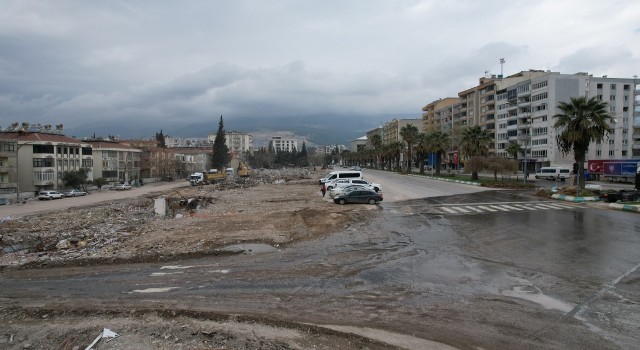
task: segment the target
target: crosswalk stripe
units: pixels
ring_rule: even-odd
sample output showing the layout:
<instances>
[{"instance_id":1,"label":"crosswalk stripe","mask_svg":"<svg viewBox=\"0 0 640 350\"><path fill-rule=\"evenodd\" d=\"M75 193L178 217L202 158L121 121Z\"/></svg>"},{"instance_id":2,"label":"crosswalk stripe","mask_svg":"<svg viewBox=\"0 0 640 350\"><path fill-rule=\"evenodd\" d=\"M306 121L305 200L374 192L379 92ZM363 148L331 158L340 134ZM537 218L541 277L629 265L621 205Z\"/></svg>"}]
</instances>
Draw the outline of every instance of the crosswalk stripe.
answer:
<instances>
[{"instance_id":1,"label":"crosswalk stripe","mask_svg":"<svg viewBox=\"0 0 640 350\"><path fill-rule=\"evenodd\" d=\"M492 205L489 207L500 209L498 210L504 211L508 211L510 210L499 205Z\"/></svg>"},{"instance_id":2,"label":"crosswalk stripe","mask_svg":"<svg viewBox=\"0 0 640 350\"><path fill-rule=\"evenodd\" d=\"M500 205L507 208L516 210L521 211L525 210L514 205Z\"/></svg>"},{"instance_id":3,"label":"crosswalk stripe","mask_svg":"<svg viewBox=\"0 0 640 350\"><path fill-rule=\"evenodd\" d=\"M534 206L539 207L541 207L545 209L558 209L547 204L537 204Z\"/></svg>"},{"instance_id":4,"label":"crosswalk stripe","mask_svg":"<svg viewBox=\"0 0 640 350\"><path fill-rule=\"evenodd\" d=\"M454 207L452 208L463 213L469 213L470 211L465 209L461 207Z\"/></svg>"},{"instance_id":5,"label":"crosswalk stripe","mask_svg":"<svg viewBox=\"0 0 640 350\"><path fill-rule=\"evenodd\" d=\"M498 210L491 208L490 208L486 206L479 206L477 207L491 212L497 212Z\"/></svg>"},{"instance_id":6,"label":"crosswalk stripe","mask_svg":"<svg viewBox=\"0 0 640 350\"><path fill-rule=\"evenodd\" d=\"M481 212L483 211L479 209L471 206L465 206L465 208L469 209L476 212Z\"/></svg>"},{"instance_id":7,"label":"crosswalk stripe","mask_svg":"<svg viewBox=\"0 0 640 350\"><path fill-rule=\"evenodd\" d=\"M528 206L521 204L515 204L513 205L527 210L535 210L537 209L530 206Z\"/></svg>"},{"instance_id":8,"label":"crosswalk stripe","mask_svg":"<svg viewBox=\"0 0 640 350\"><path fill-rule=\"evenodd\" d=\"M544 204L550 206L556 209L563 209L572 208L570 207L564 206L555 204Z\"/></svg>"},{"instance_id":9,"label":"crosswalk stripe","mask_svg":"<svg viewBox=\"0 0 640 350\"><path fill-rule=\"evenodd\" d=\"M449 208L445 207L440 207L440 209L448 212L449 213L457 213L457 212Z\"/></svg>"}]
</instances>

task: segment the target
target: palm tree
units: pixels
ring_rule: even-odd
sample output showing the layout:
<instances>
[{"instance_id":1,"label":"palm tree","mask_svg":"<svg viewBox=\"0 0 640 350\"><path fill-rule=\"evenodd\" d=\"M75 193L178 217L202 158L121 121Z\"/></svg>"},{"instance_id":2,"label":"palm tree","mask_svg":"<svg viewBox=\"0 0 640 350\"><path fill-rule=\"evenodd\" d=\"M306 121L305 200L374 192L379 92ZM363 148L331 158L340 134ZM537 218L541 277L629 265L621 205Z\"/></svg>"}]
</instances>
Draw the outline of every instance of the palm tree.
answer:
<instances>
[{"instance_id":1,"label":"palm tree","mask_svg":"<svg viewBox=\"0 0 640 350\"><path fill-rule=\"evenodd\" d=\"M388 145L389 146L389 150L390 160L395 157L396 163L396 170L399 171L401 170L400 165L400 156L404 149L404 143L401 141L395 141Z\"/></svg>"},{"instance_id":2,"label":"palm tree","mask_svg":"<svg viewBox=\"0 0 640 350\"><path fill-rule=\"evenodd\" d=\"M573 150L575 162L578 164L578 189L584 189L584 177L582 176L586 153L591 142L601 142L610 131L608 124L612 119L611 115L607 111L607 103L599 100L595 97L588 99L585 97L572 97L569 103L565 102L559 102L557 108L562 112L553 116L556 120L553 127L557 129L557 136L556 138L558 146L564 155L568 154Z\"/></svg>"},{"instance_id":3,"label":"palm tree","mask_svg":"<svg viewBox=\"0 0 640 350\"><path fill-rule=\"evenodd\" d=\"M473 126L464 130L461 137L461 150L468 158L481 157L487 155L489 146L493 139L492 135L488 130L484 130L479 126ZM478 169L472 169L472 180L478 180Z\"/></svg>"},{"instance_id":4,"label":"palm tree","mask_svg":"<svg viewBox=\"0 0 640 350\"><path fill-rule=\"evenodd\" d=\"M441 162L442 154L448 150L451 144L451 139L449 134L444 132L440 130L437 130L427 135L428 141L428 151L436 154L436 162L435 166L436 172L435 171L436 176L440 176L440 166Z\"/></svg>"},{"instance_id":5,"label":"palm tree","mask_svg":"<svg viewBox=\"0 0 640 350\"><path fill-rule=\"evenodd\" d=\"M420 133L416 141L415 147L417 154L419 158L419 173L424 175L424 162L427 155L429 151L428 144L429 140L427 134L423 133Z\"/></svg>"},{"instance_id":6,"label":"palm tree","mask_svg":"<svg viewBox=\"0 0 640 350\"><path fill-rule=\"evenodd\" d=\"M411 152L412 152L413 145L418 138L419 132L418 128L414 125L408 124L401 128L400 134L403 139L407 144L407 173L411 174L412 160L412 156Z\"/></svg>"},{"instance_id":7,"label":"palm tree","mask_svg":"<svg viewBox=\"0 0 640 350\"><path fill-rule=\"evenodd\" d=\"M512 155L514 160L517 160L518 158L518 154L524 152L524 148L519 144L516 142L512 143L508 144L510 145L504 150L509 154Z\"/></svg>"},{"instance_id":8,"label":"palm tree","mask_svg":"<svg viewBox=\"0 0 640 350\"><path fill-rule=\"evenodd\" d=\"M371 136L370 142L374 150L375 162L375 168L378 168L378 164L380 155L382 151L382 139L381 135L377 134L375 134Z\"/></svg>"}]
</instances>

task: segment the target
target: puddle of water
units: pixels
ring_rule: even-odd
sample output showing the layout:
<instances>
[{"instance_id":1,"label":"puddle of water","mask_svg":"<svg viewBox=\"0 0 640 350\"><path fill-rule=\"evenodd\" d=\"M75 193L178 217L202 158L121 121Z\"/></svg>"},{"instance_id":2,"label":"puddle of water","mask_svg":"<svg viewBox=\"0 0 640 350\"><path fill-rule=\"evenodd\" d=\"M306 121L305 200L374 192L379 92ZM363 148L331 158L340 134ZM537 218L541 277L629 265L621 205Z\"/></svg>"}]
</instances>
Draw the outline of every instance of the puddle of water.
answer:
<instances>
[{"instance_id":1,"label":"puddle of water","mask_svg":"<svg viewBox=\"0 0 640 350\"><path fill-rule=\"evenodd\" d=\"M167 292L175 289L179 289L179 287L166 287L162 288L150 288L138 290L134 290L130 293L156 293Z\"/></svg>"},{"instance_id":2,"label":"puddle of water","mask_svg":"<svg viewBox=\"0 0 640 350\"><path fill-rule=\"evenodd\" d=\"M508 291L504 291L500 294L507 296L523 299L533 302L540 305L546 309L552 309L559 310L563 312L567 313L573 310L574 305L562 301L548 296L541 293L537 290L534 291L530 290L526 290L522 287L514 287L513 290Z\"/></svg>"},{"instance_id":3,"label":"puddle of water","mask_svg":"<svg viewBox=\"0 0 640 350\"><path fill-rule=\"evenodd\" d=\"M163 272L156 272L151 274L150 276L159 276L170 275L177 274L181 274L184 272L179 271L177 272L171 272L167 273Z\"/></svg>"},{"instance_id":4,"label":"puddle of water","mask_svg":"<svg viewBox=\"0 0 640 350\"><path fill-rule=\"evenodd\" d=\"M275 252L279 250L271 245L265 244L239 244L235 245L229 245L219 249L222 251L238 253L253 254L272 252Z\"/></svg>"},{"instance_id":5,"label":"puddle of water","mask_svg":"<svg viewBox=\"0 0 640 350\"><path fill-rule=\"evenodd\" d=\"M186 269L194 267L195 266L185 266L178 265L174 266L163 266L159 269L169 269L173 270L178 269Z\"/></svg>"}]
</instances>

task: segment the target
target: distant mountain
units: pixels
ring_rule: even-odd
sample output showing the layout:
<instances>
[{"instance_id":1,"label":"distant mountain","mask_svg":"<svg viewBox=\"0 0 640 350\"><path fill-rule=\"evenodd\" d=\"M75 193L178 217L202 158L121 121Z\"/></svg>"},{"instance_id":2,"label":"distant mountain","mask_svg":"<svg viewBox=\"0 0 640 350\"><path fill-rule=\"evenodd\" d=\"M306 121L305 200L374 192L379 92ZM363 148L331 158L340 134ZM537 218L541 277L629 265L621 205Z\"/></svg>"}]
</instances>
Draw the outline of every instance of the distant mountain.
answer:
<instances>
[{"instance_id":1,"label":"distant mountain","mask_svg":"<svg viewBox=\"0 0 640 350\"><path fill-rule=\"evenodd\" d=\"M288 132L300 137L306 138L310 143L319 145L336 144L346 144L350 141L365 135L369 131L381 125L394 118L418 118L420 115L408 115L390 117L386 116L357 116L335 115L318 115L314 116L268 118L252 117L236 118L223 116L225 131L256 132L263 134L271 132ZM217 133L219 117L215 117L209 122L200 122L183 124L178 121L165 121L154 124L132 120L124 122L107 121L82 125L66 125L65 135L80 138L85 137L114 135L124 138L153 138L156 132L162 130L164 134L177 137L205 137L210 133Z\"/></svg>"}]
</instances>

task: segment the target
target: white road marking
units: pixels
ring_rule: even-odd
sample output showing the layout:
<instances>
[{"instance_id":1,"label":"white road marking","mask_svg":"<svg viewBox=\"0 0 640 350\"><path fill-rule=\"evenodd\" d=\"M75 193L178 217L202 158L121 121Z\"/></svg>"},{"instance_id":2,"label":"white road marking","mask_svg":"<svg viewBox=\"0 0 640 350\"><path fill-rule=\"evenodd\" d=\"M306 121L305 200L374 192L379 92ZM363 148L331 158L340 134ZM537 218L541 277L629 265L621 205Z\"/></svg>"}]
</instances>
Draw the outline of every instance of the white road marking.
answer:
<instances>
[{"instance_id":1,"label":"white road marking","mask_svg":"<svg viewBox=\"0 0 640 350\"><path fill-rule=\"evenodd\" d=\"M138 290L133 290L132 293L156 293L167 292L175 289L179 289L179 287L165 287L161 288L150 288Z\"/></svg>"},{"instance_id":2,"label":"white road marking","mask_svg":"<svg viewBox=\"0 0 640 350\"><path fill-rule=\"evenodd\" d=\"M159 269L169 269L173 270L178 269L186 269L194 267L195 266L185 266L178 265L174 266L163 266Z\"/></svg>"},{"instance_id":3,"label":"white road marking","mask_svg":"<svg viewBox=\"0 0 640 350\"><path fill-rule=\"evenodd\" d=\"M477 207L491 212L497 212L498 210L491 208L487 206L479 206Z\"/></svg>"}]
</instances>

